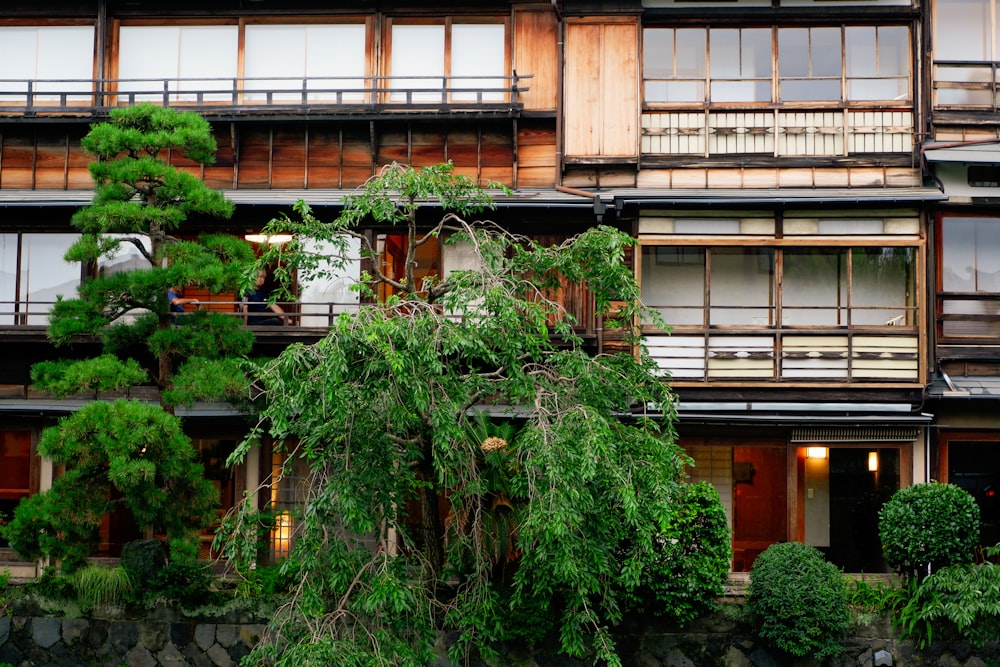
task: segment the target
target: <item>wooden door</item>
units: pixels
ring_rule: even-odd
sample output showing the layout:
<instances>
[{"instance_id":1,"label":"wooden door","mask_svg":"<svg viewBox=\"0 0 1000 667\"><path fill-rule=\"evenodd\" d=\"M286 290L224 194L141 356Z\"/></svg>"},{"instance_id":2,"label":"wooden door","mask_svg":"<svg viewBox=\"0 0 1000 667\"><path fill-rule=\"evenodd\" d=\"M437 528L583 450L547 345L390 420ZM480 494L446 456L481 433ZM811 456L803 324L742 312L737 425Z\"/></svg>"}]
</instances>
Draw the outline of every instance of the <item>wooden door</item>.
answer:
<instances>
[{"instance_id":1,"label":"wooden door","mask_svg":"<svg viewBox=\"0 0 1000 667\"><path fill-rule=\"evenodd\" d=\"M749 571L756 556L772 544L787 540L787 477L786 446L738 446L733 449L733 487L734 508L733 513L734 537L733 541L734 571Z\"/></svg>"}]
</instances>

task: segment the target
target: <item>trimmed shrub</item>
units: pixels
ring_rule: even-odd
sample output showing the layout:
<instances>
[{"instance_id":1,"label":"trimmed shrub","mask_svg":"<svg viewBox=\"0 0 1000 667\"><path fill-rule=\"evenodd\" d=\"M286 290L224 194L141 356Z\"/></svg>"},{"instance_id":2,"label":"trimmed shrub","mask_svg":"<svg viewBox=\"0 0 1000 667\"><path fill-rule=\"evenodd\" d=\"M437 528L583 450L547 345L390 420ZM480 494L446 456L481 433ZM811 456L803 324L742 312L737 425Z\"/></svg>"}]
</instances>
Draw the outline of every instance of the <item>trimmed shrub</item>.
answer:
<instances>
[{"instance_id":1,"label":"trimmed shrub","mask_svg":"<svg viewBox=\"0 0 1000 667\"><path fill-rule=\"evenodd\" d=\"M794 656L810 656L821 659L841 653L843 649L841 642L850 630L850 618L844 581L841 572L815 548L799 543L773 544L757 558L750 573L750 582L747 593L747 609L757 626L760 637L770 642L778 648Z\"/></svg>"},{"instance_id":2,"label":"trimmed shrub","mask_svg":"<svg viewBox=\"0 0 1000 667\"><path fill-rule=\"evenodd\" d=\"M712 610L716 598L723 594L731 561L731 537L724 509L716 490L707 482L680 485L677 499L678 509L668 529L655 538L655 554L640 576L638 589L632 594L632 601L638 610L666 617L682 625Z\"/></svg>"},{"instance_id":3,"label":"trimmed shrub","mask_svg":"<svg viewBox=\"0 0 1000 667\"><path fill-rule=\"evenodd\" d=\"M879 515L879 532L884 557L890 566L902 574L920 579L928 573L947 566L972 562L979 539L979 508L971 494L957 486L938 482L930 482L900 489L881 509Z\"/></svg>"}]
</instances>

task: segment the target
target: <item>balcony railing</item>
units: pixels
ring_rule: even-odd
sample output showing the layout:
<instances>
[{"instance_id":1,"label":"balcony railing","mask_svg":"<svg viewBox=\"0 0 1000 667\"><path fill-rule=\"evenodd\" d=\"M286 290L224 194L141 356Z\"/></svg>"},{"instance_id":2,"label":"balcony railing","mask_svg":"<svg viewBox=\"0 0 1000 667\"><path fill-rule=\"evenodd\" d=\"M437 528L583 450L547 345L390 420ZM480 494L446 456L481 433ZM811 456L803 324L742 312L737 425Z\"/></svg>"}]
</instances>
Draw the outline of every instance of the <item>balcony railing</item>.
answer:
<instances>
[{"instance_id":1,"label":"balcony railing","mask_svg":"<svg viewBox=\"0 0 1000 667\"><path fill-rule=\"evenodd\" d=\"M991 342L996 345L1000 345L1000 294L976 292L962 293L938 293L936 313L939 339L948 341L965 342Z\"/></svg>"},{"instance_id":2,"label":"balcony railing","mask_svg":"<svg viewBox=\"0 0 1000 667\"><path fill-rule=\"evenodd\" d=\"M936 60L933 64L933 87L935 108L947 110L979 110L996 112L1000 106L1000 94L1000 62L968 61L952 61Z\"/></svg>"},{"instance_id":3,"label":"balcony railing","mask_svg":"<svg viewBox=\"0 0 1000 667\"><path fill-rule=\"evenodd\" d=\"M246 314L241 311L242 301L216 301L212 300L201 305L205 309L246 320L247 316L273 317L276 321L272 324L306 328L329 328L337 317L343 312L356 312L359 307L357 302L336 303L332 302L308 302L300 301L279 303L285 314L265 313L254 313ZM49 325L48 316L54 302L48 301L0 301L0 329L25 328L45 328ZM183 318L193 310L193 306L186 306L188 312L175 314L175 318ZM138 310L124 315L121 319L133 318L142 312Z\"/></svg>"},{"instance_id":4,"label":"balcony railing","mask_svg":"<svg viewBox=\"0 0 1000 667\"><path fill-rule=\"evenodd\" d=\"M644 341L652 357L663 371L671 376L675 384L708 383L771 383L794 384L836 383L873 384L912 384L920 382L919 338L914 326L897 326L887 321L886 327L869 327L838 330L811 330L788 328L773 330L751 329L719 329L646 335Z\"/></svg>"},{"instance_id":5,"label":"balcony railing","mask_svg":"<svg viewBox=\"0 0 1000 667\"><path fill-rule=\"evenodd\" d=\"M511 76L465 77L446 76L333 78L327 77L210 78L92 79L58 79L50 80L0 79L0 113L65 113L107 109L147 102L165 106L218 110L235 107L246 110L317 108L362 112L422 109L517 110L522 106L521 95L529 89L524 83L532 76L515 74Z\"/></svg>"}]
</instances>

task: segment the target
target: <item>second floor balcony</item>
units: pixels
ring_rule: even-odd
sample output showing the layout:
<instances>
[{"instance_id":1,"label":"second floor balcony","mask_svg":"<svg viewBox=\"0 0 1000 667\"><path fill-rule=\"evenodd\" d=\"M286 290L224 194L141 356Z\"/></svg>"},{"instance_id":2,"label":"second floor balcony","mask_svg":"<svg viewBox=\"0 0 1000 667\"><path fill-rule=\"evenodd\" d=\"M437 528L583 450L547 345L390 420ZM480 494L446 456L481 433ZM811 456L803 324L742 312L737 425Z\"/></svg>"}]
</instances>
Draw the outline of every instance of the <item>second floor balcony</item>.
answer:
<instances>
[{"instance_id":1,"label":"second floor balcony","mask_svg":"<svg viewBox=\"0 0 1000 667\"><path fill-rule=\"evenodd\" d=\"M113 107L149 103L195 110L207 116L273 115L284 114L367 115L387 113L409 113L514 115L524 107L521 97L528 89L529 74L509 76L474 77L470 76L317 77L93 79L0 79L0 115L104 116Z\"/></svg>"}]
</instances>

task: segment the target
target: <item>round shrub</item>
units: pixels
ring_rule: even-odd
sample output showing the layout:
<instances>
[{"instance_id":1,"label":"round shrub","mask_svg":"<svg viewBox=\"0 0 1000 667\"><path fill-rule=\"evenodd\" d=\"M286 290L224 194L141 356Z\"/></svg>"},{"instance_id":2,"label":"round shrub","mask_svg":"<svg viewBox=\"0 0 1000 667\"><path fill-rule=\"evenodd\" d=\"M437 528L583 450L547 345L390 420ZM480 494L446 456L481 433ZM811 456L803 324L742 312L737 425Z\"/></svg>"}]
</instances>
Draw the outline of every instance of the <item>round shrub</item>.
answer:
<instances>
[{"instance_id":1,"label":"round shrub","mask_svg":"<svg viewBox=\"0 0 1000 667\"><path fill-rule=\"evenodd\" d=\"M747 593L747 608L758 627L759 637L772 643L778 648L794 656L811 656L817 659L839 654L843 649L841 642L850 629L850 618L847 603L846 588L840 571L815 548L799 543L790 542L771 545L755 561L750 574L750 582Z\"/></svg>"},{"instance_id":2,"label":"round shrub","mask_svg":"<svg viewBox=\"0 0 1000 667\"><path fill-rule=\"evenodd\" d=\"M945 566L972 562L979 539L979 508L971 494L957 486L938 482L930 482L900 489L882 508L879 515L879 531L884 557L891 567L903 574L920 578Z\"/></svg>"},{"instance_id":3,"label":"round shrub","mask_svg":"<svg viewBox=\"0 0 1000 667\"><path fill-rule=\"evenodd\" d=\"M668 529L656 537L656 552L652 560L644 569L634 596L634 602L640 610L667 617L680 624L684 624L712 610L716 598L723 594L731 560L731 537L724 509L716 490L707 482L680 485L677 501L677 510Z\"/></svg>"}]
</instances>

